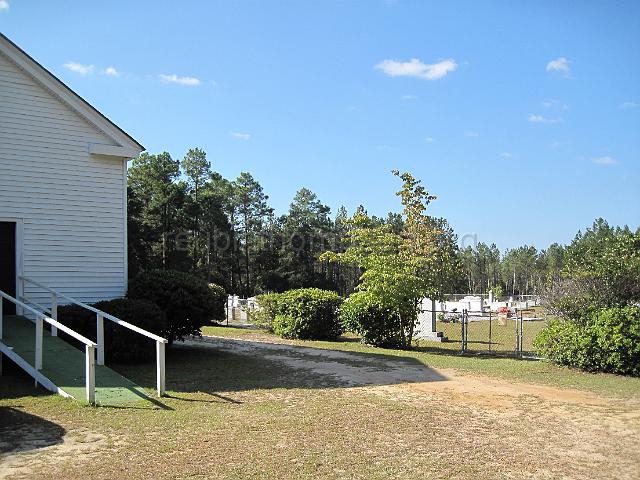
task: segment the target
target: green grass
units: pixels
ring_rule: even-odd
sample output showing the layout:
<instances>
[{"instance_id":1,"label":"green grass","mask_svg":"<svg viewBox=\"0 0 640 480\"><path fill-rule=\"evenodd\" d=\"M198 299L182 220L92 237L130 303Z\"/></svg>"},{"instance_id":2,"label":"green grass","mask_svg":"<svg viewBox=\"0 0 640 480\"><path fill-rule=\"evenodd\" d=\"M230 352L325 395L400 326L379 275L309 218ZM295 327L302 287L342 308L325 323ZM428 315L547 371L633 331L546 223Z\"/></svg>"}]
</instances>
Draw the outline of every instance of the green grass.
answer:
<instances>
[{"instance_id":1,"label":"green grass","mask_svg":"<svg viewBox=\"0 0 640 480\"><path fill-rule=\"evenodd\" d=\"M284 340L272 334L260 331L230 327L214 327L202 327L202 333L206 335L235 338L256 339L303 346L394 357L415 359L427 366L437 368L452 368L471 374L482 375L514 381L567 388L573 388L606 396L634 399L640 397L640 378L628 377L610 374L595 374L558 366L542 360L523 360L474 354L460 355L455 351L442 350L441 345L430 342L422 342L413 351L407 351L379 348L361 344L356 336L349 334L335 342L321 341Z\"/></svg>"},{"instance_id":2,"label":"green grass","mask_svg":"<svg viewBox=\"0 0 640 480\"><path fill-rule=\"evenodd\" d=\"M177 478L275 478L280 479L319 478L379 479L396 478L592 478L595 472L605 472L612 478L632 478L639 469L640 420L637 415L640 379L582 373L539 362L477 356L463 356L422 347L414 351L398 351L364 346L352 335L335 342L285 342L297 345L354 352L356 356L343 362L351 368L373 357L381 367L397 359L401 365L423 364L431 367L457 369L456 380L399 385L389 384L353 388L313 370L296 368L283 362L281 356L258 350L244 353L201 346L175 346L167 350L167 397L154 403L142 402L119 408L89 407L34 388L32 380L5 367L5 376L0 377L0 478L8 472L24 478ZM486 377L531 383L577 388L616 399L579 400L574 403L559 403L549 398L518 394L509 396L502 391L454 390L466 377L476 389ZM111 365L115 369L152 393L155 383L154 365ZM262 332L226 327L205 327L204 334L283 343L281 339ZM297 352L313 362L327 361L326 357ZM25 453L6 455L17 448Z\"/></svg>"}]
</instances>

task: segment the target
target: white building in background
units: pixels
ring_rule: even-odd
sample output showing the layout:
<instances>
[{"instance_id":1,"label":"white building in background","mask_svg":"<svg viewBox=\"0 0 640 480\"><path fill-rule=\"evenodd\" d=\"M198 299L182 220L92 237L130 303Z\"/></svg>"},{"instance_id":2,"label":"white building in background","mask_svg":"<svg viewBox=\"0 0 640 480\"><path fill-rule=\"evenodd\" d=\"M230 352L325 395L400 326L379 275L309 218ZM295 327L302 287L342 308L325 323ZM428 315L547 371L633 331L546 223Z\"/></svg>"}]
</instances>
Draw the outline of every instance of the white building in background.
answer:
<instances>
[{"instance_id":1,"label":"white building in background","mask_svg":"<svg viewBox=\"0 0 640 480\"><path fill-rule=\"evenodd\" d=\"M28 295L31 300L48 304L48 294L34 285L22 282L24 276L84 301L92 301L122 297L127 291L127 160L137 156L145 148L104 116L6 37L0 34L0 289L13 296Z\"/></svg>"}]
</instances>

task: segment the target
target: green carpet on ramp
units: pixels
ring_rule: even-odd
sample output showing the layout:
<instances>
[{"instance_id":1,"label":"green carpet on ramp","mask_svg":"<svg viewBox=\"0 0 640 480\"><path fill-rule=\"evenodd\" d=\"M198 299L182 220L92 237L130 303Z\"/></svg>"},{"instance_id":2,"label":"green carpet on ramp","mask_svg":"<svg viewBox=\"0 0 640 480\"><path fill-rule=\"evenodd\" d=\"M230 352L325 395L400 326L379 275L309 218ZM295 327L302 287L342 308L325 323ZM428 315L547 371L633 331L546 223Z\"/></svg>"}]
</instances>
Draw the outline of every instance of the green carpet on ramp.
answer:
<instances>
[{"instance_id":1,"label":"green carpet on ramp","mask_svg":"<svg viewBox=\"0 0 640 480\"><path fill-rule=\"evenodd\" d=\"M79 401L86 401L85 376L85 353L59 338L52 336L46 329L43 334L43 356L41 373L57 386ZM103 406L117 406L130 404L145 400L150 400L143 389L111 369L105 366L95 365L96 403ZM9 347L13 347L13 351L29 363L34 366L35 352L35 324L25 317L5 314L3 324L3 337L2 342Z\"/></svg>"}]
</instances>

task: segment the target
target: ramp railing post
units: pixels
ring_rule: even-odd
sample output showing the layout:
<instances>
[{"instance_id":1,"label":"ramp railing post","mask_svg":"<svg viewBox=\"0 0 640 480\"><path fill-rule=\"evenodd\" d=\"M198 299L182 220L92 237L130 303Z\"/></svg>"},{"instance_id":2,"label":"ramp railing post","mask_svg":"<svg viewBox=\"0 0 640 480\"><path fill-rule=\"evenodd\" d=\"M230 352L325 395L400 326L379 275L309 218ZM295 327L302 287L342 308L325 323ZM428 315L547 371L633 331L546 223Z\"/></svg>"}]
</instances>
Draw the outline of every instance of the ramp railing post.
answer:
<instances>
[{"instance_id":1,"label":"ramp railing post","mask_svg":"<svg viewBox=\"0 0 640 480\"><path fill-rule=\"evenodd\" d=\"M1 296L0 299L0 340L2 340L3 336L3 304L4 300ZM3 359L3 355L4 354L0 353L0 375L2 375L2 370L3 364L2 366Z\"/></svg>"},{"instance_id":2,"label":"ramp railing post","mask_svg":"<svg viewBox=\"0 0 640 480\"><path fill-rule=\"evenodd\" d=\"M96 337L97 339L97 365L105 365L104 337L104 318L102 314L97 314L97 333Z\"/></svg>"},{"instance_id":3,"label":"ramp railing post","mask_svg":"<svg viewBox=\"0 0 640 480\"><path fill-rule=\"evenodd\" d=\"M157 393L160 398L165 394L165 342L156 341L157 371Z\"/></svg>"},{"instance_id":4,"label":"ramp railing post","mask_svg":"<svg viewBox=\"0 0 640 480\"><path fill-rule=\"evenodd\" d=\"M58 303L57 296L54 292L51 295L51 310L52 318L57 321L58 319L58 313L57 311L58 307ZM52 325L51 328L51 336L57 336L57 327L56 327Z\"/></svg>"},{"instance_id":5,"label":"ramp railing post","mask_svg":"<svg viewBox=\"0 0 640 480\"><path fill-rule=\"evenodd\" d=\"M89 404L95 404L95 355L94 350L95 350L93 345L85 345L85 370L86 392L86 399Z\"/></svg>"},{"instance_id":6,"label":"ramp railing post","mask_svg":"<svg viewBox=\"0 0 640 480\"><path fill-rule=\"evenodd\" d=\"M35 370L42 370L42 358L43 336L43 320L41 316L36 319L36 327L35 332L36 336L35 341Z\"/></svg>"}]
</instances>

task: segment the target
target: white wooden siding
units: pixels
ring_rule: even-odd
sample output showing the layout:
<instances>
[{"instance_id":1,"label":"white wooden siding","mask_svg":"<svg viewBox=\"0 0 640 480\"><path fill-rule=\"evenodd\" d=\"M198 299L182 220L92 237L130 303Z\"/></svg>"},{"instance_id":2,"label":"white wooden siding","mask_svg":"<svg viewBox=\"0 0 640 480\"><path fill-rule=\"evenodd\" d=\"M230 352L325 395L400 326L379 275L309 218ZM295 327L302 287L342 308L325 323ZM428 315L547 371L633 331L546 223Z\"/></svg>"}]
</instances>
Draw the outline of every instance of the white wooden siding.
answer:
<instances>
[{"instance_id":1,"label":"white wooden siding","mask_svg":"<svg viewBox=\"0 0 640 480\"><path fill-rule=\"evenodd\" d=\"M121 297L126 293L126 166L123 159L88 154L90 144L117 145L113 140L90 123L0 53L0 218L20 218L23 226L22 269L24 275L80 300L91 301ZM47 305L49 296L27 284L26 296Z\"/></svg>"}]
</instances>

